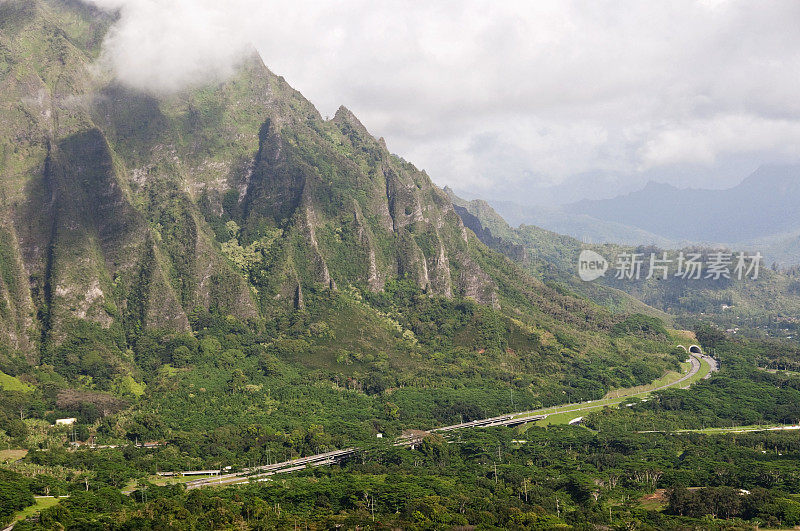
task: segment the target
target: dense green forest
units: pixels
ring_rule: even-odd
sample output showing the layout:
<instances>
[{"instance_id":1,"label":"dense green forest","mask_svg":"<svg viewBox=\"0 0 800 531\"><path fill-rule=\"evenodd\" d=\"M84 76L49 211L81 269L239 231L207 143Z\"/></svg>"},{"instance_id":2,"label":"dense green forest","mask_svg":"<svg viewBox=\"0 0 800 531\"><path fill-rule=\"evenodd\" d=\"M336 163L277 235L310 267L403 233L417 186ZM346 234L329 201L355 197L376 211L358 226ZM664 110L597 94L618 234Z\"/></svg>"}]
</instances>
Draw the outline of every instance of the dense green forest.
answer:
<instances>
[{"instance_id":1,"label":"dense green forest","mask_svg":"<svg viewBox=\"0 0 800 531\"><path fill-rule=\"evenodd\" d=\"M69 495L57 507L44 510L38 524L20 525L17 529L65 527L154 528L198 529L237 526L272 529L298 525L321 529L339 526L439 528L470 524L485 528L592 528L598 525L635 525L642 529L745 528L754 525L797 525L800 521L798 442L796 435L775 433L742 435L595 433L582 427L533 428L527 430L522 437L510 429L496 429L460 434L448 440L430 436L415 450L373 446L343 465L234 488L186 491L182 486L158 486L139 480L128 497L117 489L140 473L138 467L148 460L145 450L47 453L33 457L34 462L48 466L79 467L97 470L85 489L83 478L61 479L42 475L35 482L21 476L9 477L4 495L21 506L31 501L33 493L56 492Z\"/></svg>"},{"instance_id":2,"label":"dense green forest","mask_svg":"<svg viewBox=\"0 0 800 531\"><path fill-rule=\"evenodd\" d=\"M680 314L677 322L694 330L697 341L722 369L689 389L663 390L596 411L566 427L559 419L514 427L433 432L433 428L566 404L603 400L609 393L665 380L680 384L692 332L675 330L672 299L696 313L729 300L779 327L795 308L787 275L767 274L751 294L735 285L729 291L687 293L668 289L638 295L563 275L575 241L476 225L427 174L391 152L346 107L328 119L255 55L245 58L229 78L164 96L130 89L95 66L116 15L76 0L0 0L0 525L17 520L16 529L741 528L798 524L798 445L795 431L733 432L739 425L775 426L799 422L800 349L748 320L737 335ZM245 470L336 449L356 449L332 465L276 475L247 485L186 489L186 478L158 472Z\"/></svg>"},{"instance_id":3,"label":"dense green forest","mask_svg":"<svg viewBox=\"0 0 800 531\"><path fill-rule=\"evenodd\" d=\"M402 412L413 405L429 411L430 425L481 416L504 405L485 393L471 401L430 400L418 392L400 401L388 388L357 392L371 424L347 423L334 410L317 409L319 423L306 429L278 415L284 429L269 428L270 419L239 427L234 419L223 427L193 416L179 431L171 419L135 407L104 416L89 408L79 412L79 426L55 432L33 421L18 421L20 408L31 402L25 393L4 391L6 444L31 450L6 473L2 495L9 514L33 503L33 495L69 495L52 508L43 509L38 520L19 524L17 528L95 527L128 529L281 528L297 525L310 527L449 528L471 524L483 528L581 528L632 526L643 529L728 528L800 525L800 443L794 431L738 432L732 426L795 424L800 414L800 376L761 371L756 362L780 358L798 359L798 351L761 341L731 338L705 324L695 334L721 362L720 372L687 390L663 390L646 400L630 399L630 408L604 409L589 415L582 426L495 428L428 436L414 449L391 446L392 438L362 437L357 454L342 463L235 487L186 491L182 484L166 485L153 474L158 471L230 466L235 469L258 463L310 454L358 440L358 433L367 429L392 434L392 417L406 422L421 412ZM161 440L163 446L72 450L66 447L67 439L88 437L90 431L99 437ZM275 394L273 400L297 403L314 398L314 385L297 395ZM219 353L225 345L211 335L203 340ZM237 393L233 382L221 382L230 396ZM161 401L162 412L175 407ZM350 406L347 413L357 415L359 408Z\"/></svg>"}]
</instances>

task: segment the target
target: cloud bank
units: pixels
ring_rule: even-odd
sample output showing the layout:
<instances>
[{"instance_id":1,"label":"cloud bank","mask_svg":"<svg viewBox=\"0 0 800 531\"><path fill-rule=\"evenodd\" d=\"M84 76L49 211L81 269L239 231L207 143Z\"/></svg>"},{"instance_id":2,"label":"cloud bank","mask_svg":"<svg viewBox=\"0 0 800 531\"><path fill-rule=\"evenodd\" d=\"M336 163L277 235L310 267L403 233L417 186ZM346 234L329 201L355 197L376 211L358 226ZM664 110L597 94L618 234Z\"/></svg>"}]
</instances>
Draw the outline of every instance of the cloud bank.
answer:
<instances>
[{"instance_id":1,"label":"cloud bank","mask_svg":"<svg viewBox=\"0 0 800 531\"><path fill-rule=\"evenodd\" d=\"M426 168L437 182L481 194L520 197L520 192L540 190L545 186L569 183L594 195L635 188L651 177L681 185L722 187L733 184L762 163L800 160L800 31L800 3L791 0L758 2L677 0L673 2L544 0L540 1L442 0L435 2L345 0L341 1L229 0L91 0L102 8L120 10L121 16L105 44L105 55L122 81L142 89L166 91L229 74L250 42L258 48L268 66L304 93L326 115L343 103L353 110L374 134L386 137L390 149Z\"/></svg>"},{"instance_id":2,"label":"cloud bank","mask_svg":"<svg viewBox=\"0 0 800 531\"><path fill-rule=\"evenodd\" d=\"M89 0L90 3L108 11L119 11L120 18L106 37L102 60L108 63L120 81L135 88L152 92L171 92L212 80L223 79L233 73L237 64L246 52L251 49L252 36L247 28L247 19L244 15L252 2L245 1L141 0Z\"/></svg>"}]
</instances>

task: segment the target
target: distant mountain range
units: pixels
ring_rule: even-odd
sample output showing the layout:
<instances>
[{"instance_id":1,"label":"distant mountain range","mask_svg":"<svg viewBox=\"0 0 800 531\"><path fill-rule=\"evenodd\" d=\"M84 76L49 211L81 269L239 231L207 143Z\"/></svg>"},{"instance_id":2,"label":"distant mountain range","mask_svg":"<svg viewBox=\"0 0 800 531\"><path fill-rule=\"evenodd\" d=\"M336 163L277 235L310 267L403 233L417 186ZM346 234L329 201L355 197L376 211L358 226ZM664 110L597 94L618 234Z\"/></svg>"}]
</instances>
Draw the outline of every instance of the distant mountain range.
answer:
<instances>
[{"instance_id":1,"label":"distant mountain range","mask_svg":"<svg viewBox=\"0 0 800 531\"><path fill-rule=\"evenodd\" d=\"M786 271L775 271L767 267L761 268L758 280L738 280L734 278L723 281L707 279L688 282L673 276L666 279L648 279L645 272L638 280L619 279L610 274L591 282L583 282L577 276L577 263L580 252L585 249L591 249L610 259L622 252L662 253L658 246L630 246L615 244L586 244L575 239L532 225L524 225L513 229L487 202L480 200L466 201L457 196L451 189L445 188L463 221L484 243L519 263L527 272L551 285L557 285L603 306L629 312L634 311L665 318L663 314L653 313L652 307L676 317L678 323L683 319L701 316L727 328L745 324L771 328L775 321L792 318L800 312L800 280L797 268ZM692 252L708 252L707 248L690 246Z\"/></svg>"},{"instance_id":2,"label":"distant mountain range","mask_svg":"<svg viewBox=\"0 0 800 531\"><path fill-rule=\"evenodd\" d=\"M609 199L581 201L557 207L525 206L510 202L492 201L492 206L513 225L533 224L592 243L610 242L631 245L655 245L666 248L677 248L692 244L715 244L761 251L769 260L784 265L800 264L800 165L770 165L761 167L735 187L722 190L694 189L680 189L668 184L650 182L641 190Z\"/></svg>"}]
</instances>

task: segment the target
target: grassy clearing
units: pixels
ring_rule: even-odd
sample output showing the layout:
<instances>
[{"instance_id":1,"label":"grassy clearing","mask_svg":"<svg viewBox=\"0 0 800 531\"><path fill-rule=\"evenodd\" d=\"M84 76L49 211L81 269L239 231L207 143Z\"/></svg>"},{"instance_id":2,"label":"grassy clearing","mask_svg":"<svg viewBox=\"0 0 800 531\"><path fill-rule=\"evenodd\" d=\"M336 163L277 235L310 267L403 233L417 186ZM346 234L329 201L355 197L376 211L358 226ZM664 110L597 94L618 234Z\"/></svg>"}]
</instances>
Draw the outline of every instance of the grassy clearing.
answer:
<instances>
[{"instance_id":1,"label":"grassy clearing","mask_svg":"<svg viewBox=\"0 0 800 531\"><path fill-rule=\"evenodd\" d=\"M582 417L591 412L597 409L600 409L606 406L598 406L577 412L567 412L554 414L549 416L545 419L536 422L536 425L540 426L555 425L562 425L567 424L575 418Z\"/></svg>"},{"instance_id":2,"label":"grassy clearing","mask_svg":"<svg viewBox=\"0 0 800 531\"><path fill-rule=\"evenodd\" d=\"M28 454L28 450L22 449L9 449L7 450L0 450L0 463L5 464L13 462L23 458Z\"/></svg>"},{"instance_id":3,"label":"grassy clearing","mask_svg":"<svg viewBox=\"0 0 800 531\"><path fill-rule=\"evenodd\" d=\"M61 498L49 497L37 497L35 499L35 504L28 507L18 512L14 516L14 522L20 521L36 514L42 510L56 505L60 502Z\"/></svg>"},{"instance_id":4,"label":"grassy clearing","mask_svg":"<svg viewBox=\"0 0 800 531\"><path fill-rule=\"evenodd\" d=\"M678 430L673 433L694 433L715 434L740 433L766 431L799 430L800 430L800 426L766 425L750 425L746 426L721 427L698 429L688 429Z\"/></svg>"},{"instance_id":5,"label":"grassy clearing","mask_svg":"<svg viewBox=\"0 0 800 531\"><path fill-rule=\"evenodd\" d=\"M657 489L654 493L643 496L639 501L640 507L648 510L661 511L667 506L666 489Z\"/></svg>"},{"instance_id":6,"label":"grassy clearing","mask_svg":"<svg viewBox=\"0 0 800 531\"><path fill-rule=\"evenodd\" d=\"M697 340L694 332L687 330L677 330L673 329L668 331L669 335L675 343L679 345L682 345L687 348L693 344L697 344Z\"/></svg>"},{"instance_id":7,"label":"grassy clearing","mask_svg":"<svg viewBox=\"0 0 800 531\"><path fill-rule=\"evenodd\" d=\"M190 476L165 477L161 476L153 476L148 480L155 485L163 486L166 485L181 484L200 479L206 479L214 476L210 475L194 475Z\"/></svg>"},{"instance_id":8,"label":"grassy clearing","mask_svg":"<svg viewBox=\"0 0 800 531\"><path fill-rule=\"evenodd\" d=\"M691 364L687 363L682 365L682 374L674 373L668 374L648 385L619 390L615 391L615 397L589 402L574 404L569 404L528 412L518 415L519 417L546 414L547 418L531 423L538 426L559 425L566 424L577 417L584 416L591 412L604 407L614 407L625 403L632 398L644 398L654 391L668 385L674 384L686 387L701 379L710 372L711 366L700 357L700 367L697 373L677 384L680 379L686 375ZM524 426L521 431L525 430Z\"/></svg>"},{"instance_id":9,"label":"grassy clearing","mask_svg":"<svg viewBox=\"0 0 800 531\"><path fill-rule=\"evenodd\" d=\"M661 387L672 384L687 374L691 368L691 363L685 362L681 364L681 372L672 371L668 371L665 375L649 384L630 388L613 390L608 392L604 399L622 398L650 392Z\"/></svg>"},{"instance_id":10,"label":"grassy clearing","mask_svg":"<svg viewBox=\"0 0 800 531\"><path fill-rule=\"evenodd\" d=\"M624 398L618 398L616 399L602 400L590 403L580 404L576 404L561 407L571 407L565 411L558 411L550 414L544 419L535 422L536 426L560 425L567 424L572 420L578 417L586 416L587 414L602 408L607 407L619 406L624 400Z\"/></svg>"},{"instance_id":11,"label":"grassy clearing","mask_svg":"<svg viewBox=\"0 0 800 531\"><path fill-rule=\"evenodd\" d=\"M146 481L152 485L162 486L187 483L187 482L199 479L204 479L212 477L211 475L172 476L162 476L153 474L147 477ZM123 488L123 492L131 492L137 489L140 480L135 479L128 482Z\"/></svg>"},{"instance_id":12,"label":"grassy clearing","mask_svg":"<svg viewBox=\"0 0 800 531\"><path fill-rule=\"evenodd\" d=\"M776 369L769 369L761 367L758 367L759 370L767 372L773 374L780 374L790 376L800 376L800 372L796 371Z\"/></svg>"},{"instance_id":13,"label":"grassy clearing","mask_svg":"<svg viewBox=\"0 0 800 531\"><path fill-rule=\"evenodd\" d=\"M33 390L31 386L23 382L17 378L0 371L0 388L1 388L7 391L16 391L29 392Z\"/></svg>"}]
</instances>

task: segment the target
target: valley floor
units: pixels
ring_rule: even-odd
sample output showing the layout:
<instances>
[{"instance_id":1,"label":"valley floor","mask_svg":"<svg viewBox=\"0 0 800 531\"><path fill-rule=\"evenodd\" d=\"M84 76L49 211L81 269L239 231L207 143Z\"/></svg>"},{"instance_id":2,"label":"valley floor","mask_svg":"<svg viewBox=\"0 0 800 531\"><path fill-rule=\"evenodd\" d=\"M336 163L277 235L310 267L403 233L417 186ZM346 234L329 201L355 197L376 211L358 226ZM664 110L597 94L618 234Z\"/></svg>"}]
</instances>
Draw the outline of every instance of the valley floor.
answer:
<instances>
[{"instance_id":1,"label":"valley floor","mask_svg":"<svg viewBox=\"0 0 800 531\"><path fill-rule=\"evenodd\" d=\"M577 414L584 414L607 407L617 407L632 399L645 399L650 393L670 388L687 388L693 383L710 375L717 367L715 360L705 355L690 354L689 370L685 374L670 378L664 383L665 376L648 386L639 386L628 389L621 389L613 392L614 398L606 398L587 402L566 404L559 406L508 414L476 421L433 429L428 432L446 433L457 430L504 426L516 426L528 423L541 426L570 424L581 419ZM300 471L310 467L330 465L350 457L357 452L357 448L347 448L272 464L245 470L241 472L202 478L187 482L188 489L210 486L229 486L248 482L252 480L263 481L274 475ZM395 441L395 446L414 446L419 444L426 432L410 433ZM193 470L186 473L194 474Z\"/></svg>"}]
</instances>

